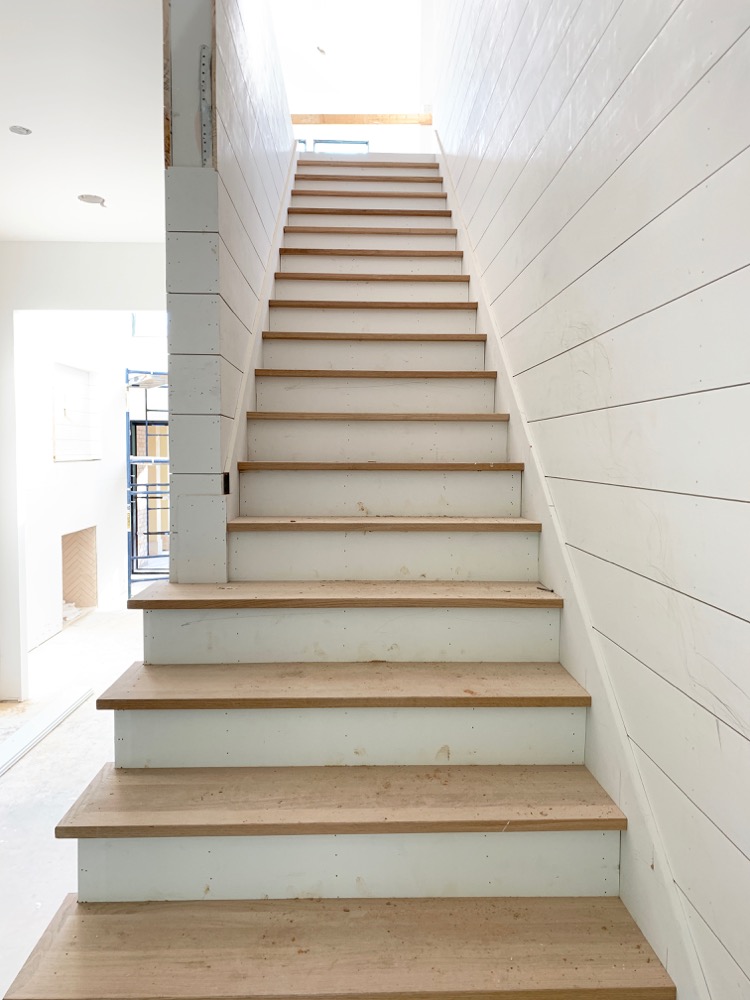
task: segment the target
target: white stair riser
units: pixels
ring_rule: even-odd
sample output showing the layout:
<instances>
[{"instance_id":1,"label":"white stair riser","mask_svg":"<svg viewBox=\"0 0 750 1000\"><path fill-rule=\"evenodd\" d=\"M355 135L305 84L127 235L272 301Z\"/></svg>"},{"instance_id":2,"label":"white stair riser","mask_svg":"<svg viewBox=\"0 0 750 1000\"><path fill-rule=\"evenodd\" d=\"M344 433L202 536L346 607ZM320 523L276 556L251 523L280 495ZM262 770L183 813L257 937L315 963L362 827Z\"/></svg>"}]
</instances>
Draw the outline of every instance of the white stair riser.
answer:
<instances>
[{"instance_id":1,"label":"white stair riser","mask_svg":"<svg viewBox=\"0 0 750 1000\"><path fill-rule=\"evenodd\" d=\"M416 897L497 896L616 896L619 891L619 833L615 831L564 831L521 833L461 833L315 836L155 838L83 840L79 843L79 901L86 902L185 899Z\"/></svg>"},{"instance_id":2,"label":"white stair riser","mask_svg":"<svg viewBox=\"0 0 750 1000\"><path fill-rule=\"evenodd\" d=\"M256 377L256 404L258 410L273 411L419 413L493 413L495 404L495 379L449 378L378 378L335 376L273 376Z\"/></svg>"},{"instance_id":3,"label":"white stair riser","mask_svg":"<svg viewBox=\"0 0 750 1000\"><path fill-rule=\"evenodd\" d=\"M146 663L343 662L377 660L399 661L554 662L559 661L559 609L535 608L282 608L145 611L144 616L144 643Z\"/></svg>"},{"instance_id":4,"label":"white stair riser","mask_svg":"<svg viewBox=\"0 0 750 1000\"><path fill-rule=\"evenodd\" d=\"M325 212L295 212L288 215L287 225L296 226L345 226L371 228L405 228L438 229L453 228L450 216L409 214L405 215L375 215L360 213L355 210L355 214L342 215ZM420 211L441 211L445 210L439 207L432 209L420 207ZM386 206L376 206L381 209ZM343 208L347 206L335 206ZM315 206L321 208L325 206Z\"/></svg>"},{"instance_id":5,"label":"white stair riser","mask_svg":"<svg viewBox=\"0 0 750 1000\"><path fill-rule=\"evenodd\" d=\"M330 209L349 208L357 210L366 209L387 209L416 211L431 210L445 210L447 206L446 196L442 193L440 197L414 197L404 196L401 191L397 195L384 192L384 196L353 192L349 195L313 194L293 194L291 200L292 207L299 208Z\"/></svg>"},{"instance_id":6,"label":"white stair riser","mask_svg":"<svg viewBox=\"0 0 750 1000\"><path fill-rule=\"evenodd\" d=\"M285 233L284 245L288 247L323 249L327 248L338 249L360 249L439 250L456 249L456 236L441 234L405 234L340 232L332 233L293 233ZM391 223L378 228L398 229L405 228ZM339 228L354 228L354 223L336 227ZM291 226L302 225L292 221Z\"/></svg>"},{"instance_id":7,"label":"white stair riser","mask_svg":"<svg viewBox=\"0 0 750 1000\"><path fill-rule=\"evenodd\" d=\"M466 308L445 310L432 308L359 308L355 305L343 308L307 307L293 307L281 305L269 309L270 330L284 332L399 333L459 334L476 332L476 310Z\"/></svg>"},{"instance_id":8,"label":"white stair riser","mask_svg":"<svg viewBox=\"0 0 750 1000\"><path fill-rule=\"evenodd\" d=\"M469 302L469 286L468 282L422 281L330 281L315 279L281 279L276 281L274 297L278 299L297 300L387 301Z\"/></svg>"},{"instance_id":9,"label":"white stair riser","mask_svg":"<svg viewBox=\"0 0 750 1000\"><path fill-rule=\"evenodd\" d=\"M508 424L504 422L434 421L250 420L248 426L248 461L317 461L322 462L353 461L456 462L506 462Z\"/></svg>"},{"instance_id":10,"label":"white stair riser","mask_svg":"<svg viewBox=\"0 0 750 1000\"><path fill-rule=\"evenodd\" d=\"M240 513L245 516L328 516L521 516L521 473L517 472L347 471L263 471L242 473L240 485Z\"/></svg>"},{"instance_id":11,"label":"white stair riser","mask_svg":"<svg viewBox=\"0 0 750 1000\"><path fill-rule=\"evenodd\" d=\"M221 710L115 711L115 764L119 767L236 767L294 766L479 764L583 764L585 708L385 708Z\"/></svg>"},{"instance_id":12,"label":"white stair riser","mask_svg":"<svg viewBox=\"0 0 750 1000\"><path fill-rule=\"evenodd\" d=\"M263 348L262 363L265 368L332 370L366 370L469 371L484 370L485 343L480 341L399 341L265 340Z\"/></svg>"},{"instance_id":13,"label":"white stair riser","mask_svg":"<svg viewBox=\"0 0 750 1000\"><path fill-rule=\"evenodd\" d=\"M416 192L425 193L442 193L442 183L436 183L426 177L422 180L381 180L375 179L385 174L374 174L368 178L350 176L343 169L339 175L333 173L333 177L342 177L346 175L346 180L327 179L321 176L311 180L295 178L294 186L295 190L301 192L308 191L395 192L400 194ZM410 178L413 174L395 172L397 177ZM314 172L305 170L299 173L309 174ZM432 175L437 172L431 171Z\"/></svg>"},{"instance_id":14,"label":"white stair riser","mask_svg":"<svg viewBox=\"0 0 750 1000\"><path fill-rule=\"evenodd\" d=\"M282 272L392 274L439 274L458 275L462 274L463 261L461 257L423 256L369 256L329 254L281 254L279 268Z\"/></svg>"},{"instance_id":15,"label":"white stair riser","mask_svg":"<svg viewBox=\"0 0 750 1000\"><path fill-rule=\"evenodd\" d=\"M229 579L233 581L289 580L481 580L532 581L538 579L538 532L386 532L380 531L322 532L256 531L230 533L228 537Z\"/></svg>"}]
</instances>

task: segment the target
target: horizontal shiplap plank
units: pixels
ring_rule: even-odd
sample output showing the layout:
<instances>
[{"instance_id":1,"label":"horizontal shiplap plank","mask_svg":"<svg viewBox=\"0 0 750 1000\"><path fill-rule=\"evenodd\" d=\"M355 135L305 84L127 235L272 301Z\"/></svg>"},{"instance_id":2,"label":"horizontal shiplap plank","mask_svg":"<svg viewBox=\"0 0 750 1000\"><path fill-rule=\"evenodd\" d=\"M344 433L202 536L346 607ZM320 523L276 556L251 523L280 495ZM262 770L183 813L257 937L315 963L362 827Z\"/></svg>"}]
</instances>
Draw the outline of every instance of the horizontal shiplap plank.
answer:
<instances>
[{"instance_id":1,"label":"horizontal shiplap plank","mask_svg":"<svg viewBox=\"0 0 750 1000\"><path fill-rule=\"evenodd\" d=\"M555 479L551 484L556 506L568 543L740 617L750 618L750 580L744 569L750 564L750 504L682 495Z\"/></svg>"},{"instance_id":2,"label":"horizontal shiplap plank","mask_svg":"<svg viewBox=\"0 0 750 1000\"><path fill-rule=\"evenodd\" d=\"M735 617L612 564L573 549L570 556L585 592L593 627L631 654L743 735L750 737L750 694L747 688L747 667L745 651L750 647L750 624Z\"/></svg>"},{"instance_id":3,"label":"horizontal shiplap plank","mask_svg":"<svg viewBox=\"0 0 750 1000\"><path fill-rule=\"evenodd\" d=\"M744 333L746 327L744 305L750 298L750 265L740 270L592 339L583 342L517 376L517 383L528 404L528 416L532 421L570 413L750 382L750 339Z\"/></svg>"},{"instance_id":4,"label":"horizontal shiplap plank","mask_svg":"<svg viewBox=\"0 0 750 1000\"><path fill-rule=\"evenodd\" d=\"M628 486L739 500L748 499L750 484L750 455L743 445L741 428L745 425L750 406L750 385L689 395L543 421L534 425L534 435L546 475L556 478L606 482Z\"/></svg>"},{"instance_id":5,"label":"horizontal shiplap plank","mask_svg":"<svg viewBox=\"0 0 750 1000\"><path fill-rule=\"evenodd\" d=\"M609 673L629 737L727 837L741 852L750 858L750 797L737 795L737 787L750 785L750 739L741 735L610 641L602 640Z\"/></svg>"}]
</instances>

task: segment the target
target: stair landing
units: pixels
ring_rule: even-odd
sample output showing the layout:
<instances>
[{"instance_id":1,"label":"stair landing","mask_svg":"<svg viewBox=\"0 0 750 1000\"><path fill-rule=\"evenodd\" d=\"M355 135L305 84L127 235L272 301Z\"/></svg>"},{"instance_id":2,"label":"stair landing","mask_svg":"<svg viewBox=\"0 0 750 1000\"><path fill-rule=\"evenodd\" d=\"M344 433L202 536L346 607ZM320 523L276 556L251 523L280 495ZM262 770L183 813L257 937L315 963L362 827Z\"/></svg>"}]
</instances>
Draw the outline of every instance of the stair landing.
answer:
<instances>
[{"instance_id":1,"label":"stair landing","mask_svg":"<svg viewBox=\"0 0 750 1000\"><path fill-rule=\"evenodd\" d=\"M7 995L7 1000L160 1000L329 1000L333 998L449 1000L470 997L480 1000L675 1000L674 986L620 901L614 898L286 900L79 904L69 896Z\"/></svg>"}]
</instances>

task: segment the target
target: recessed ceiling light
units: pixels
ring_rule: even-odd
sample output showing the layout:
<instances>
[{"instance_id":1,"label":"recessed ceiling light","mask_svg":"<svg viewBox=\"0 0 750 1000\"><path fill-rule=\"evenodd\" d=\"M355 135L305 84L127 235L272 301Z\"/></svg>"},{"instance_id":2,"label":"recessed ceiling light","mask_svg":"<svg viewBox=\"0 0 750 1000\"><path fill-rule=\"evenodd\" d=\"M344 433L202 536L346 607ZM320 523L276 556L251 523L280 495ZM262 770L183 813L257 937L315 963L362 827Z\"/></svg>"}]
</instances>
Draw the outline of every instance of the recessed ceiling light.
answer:
<instances>
[{"instance_id":1,"label":"recessed ceiling light","mask_svg":"<svg viewBox=\"0 0 750 1000\"><path fill-rule=\"evenodd\" d=\"M20 125L13 125L8 128L12 133L25 136L31 134L32 130Z\"/></svg>"},{"instance_id":2,"label":"recessed ceiling light","mask_svg":"<svg viewBox=\"0 0 750 1000\"><path fill-rule=\"evenodd\" d=\"M106 208L105 199L100 196L92 194L82 194L78 196L78 200L84 203L93 205L95 204L99 205L103 208Z\"/></svg>"}]
</instances>

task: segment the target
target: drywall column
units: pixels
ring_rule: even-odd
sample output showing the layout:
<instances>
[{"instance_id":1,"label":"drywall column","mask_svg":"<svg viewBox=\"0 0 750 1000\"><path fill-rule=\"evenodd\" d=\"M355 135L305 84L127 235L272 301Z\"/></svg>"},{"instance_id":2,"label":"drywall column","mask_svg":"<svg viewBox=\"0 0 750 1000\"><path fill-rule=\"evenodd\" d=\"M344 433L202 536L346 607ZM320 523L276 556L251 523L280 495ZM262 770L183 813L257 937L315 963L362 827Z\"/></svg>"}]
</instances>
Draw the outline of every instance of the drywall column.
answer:
<instances>
[{"instance_id":1,"label":"drywall column","mask_svg":"<svg viewBox=\"0 0 750 1000\"><path fill-rule=\"evenodd\" d=\"M244 457L245 411L253 398L253 378L290 189L294 144L267 3L236 0L182 0L169 8L171 162L167 169L167 271L170 367L170 453L172 506L170 576L175 582L222 582L226 580L226 520L239 509L236 459ZM203 89L204 117L201 121L201 46L211 56L210 91ZM201 147L201 128L210 132L210 151Z\"/></svg>"}]
</instances>

